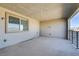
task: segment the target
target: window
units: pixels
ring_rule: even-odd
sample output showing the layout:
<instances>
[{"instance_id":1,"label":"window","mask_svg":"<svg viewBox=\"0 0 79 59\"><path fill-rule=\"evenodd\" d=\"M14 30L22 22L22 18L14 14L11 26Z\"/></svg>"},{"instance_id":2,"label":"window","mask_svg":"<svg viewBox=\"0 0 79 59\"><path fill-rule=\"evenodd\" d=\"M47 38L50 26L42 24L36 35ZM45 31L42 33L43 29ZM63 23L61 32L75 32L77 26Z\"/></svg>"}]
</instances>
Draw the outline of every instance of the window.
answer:
<instances>
[{"instance_id":1,"label":"window","mask_svg":"<svg viewBox=\"0 0 79 59\"><path fill-rule=\"evenodd\" d=\"M21 20L20 29L20 31L24 31L28 30L28 21Z\"/></svg>"},{"instance_id":2,"label":"window","mask_svg":"<svg viewBox=\"0 0 79 59\"><path fill-rule=\"evenodd\" d=\"M28 29L28 20L25 18L19 17L9 14L7 14L6 17L7 18L6 25L6 32L14 32L27 31Z\"/></svg>"},{"instance_id":3,"label":"window","mask_svg":"<svg viewBox=\"0 0 79 59\"><path fill-rule=\"evenodd\" d=\"M8 25L8 32L14 32L19 31L19 27L21 26L19 26L20 22L20 19L12 16L9 16Z\"/></svg>"}]
</instances>

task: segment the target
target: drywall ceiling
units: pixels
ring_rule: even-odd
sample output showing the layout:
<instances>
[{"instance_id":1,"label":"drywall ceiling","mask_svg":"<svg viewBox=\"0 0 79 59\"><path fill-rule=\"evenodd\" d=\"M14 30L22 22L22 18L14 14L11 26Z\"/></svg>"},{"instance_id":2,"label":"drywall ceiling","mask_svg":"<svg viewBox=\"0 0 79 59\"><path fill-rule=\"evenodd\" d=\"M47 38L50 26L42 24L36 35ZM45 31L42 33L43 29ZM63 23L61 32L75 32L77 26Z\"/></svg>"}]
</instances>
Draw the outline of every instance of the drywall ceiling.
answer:
<instances>
[{"instance_id":1,"label":"drywall ceiling","mask_svg":"<svg viewBox=\"0 0 79 59\"><path fill-rule=\"evenodd\" d=\"M29 16L30 17L41 21L54 19L63 18L67 18L75 11L77 7L76 4L67 3L61 4L63 3L4 3L0 4L0 6L1 6L11 10L22 14L26 16Z\"/></svg>"}]
</instances>

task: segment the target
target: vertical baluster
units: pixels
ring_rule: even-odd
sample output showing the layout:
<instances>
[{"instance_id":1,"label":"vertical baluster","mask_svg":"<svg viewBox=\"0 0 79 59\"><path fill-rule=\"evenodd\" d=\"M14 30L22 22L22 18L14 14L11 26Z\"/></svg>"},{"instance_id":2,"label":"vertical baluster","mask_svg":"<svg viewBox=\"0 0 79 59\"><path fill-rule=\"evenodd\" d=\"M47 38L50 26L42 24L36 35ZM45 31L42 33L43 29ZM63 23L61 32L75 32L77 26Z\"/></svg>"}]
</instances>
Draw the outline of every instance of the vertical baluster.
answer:
<instances>
[{"instance_id":1,"label":"vertical baluster","mask_svg":"<svg viewBox=\"0 0 79 59\"><path fill-rule=\"evenodd\" d=\"M73 30L72 32L72 45L73 43Z\"/></svg>"},{"instance_id":2,"label":"vertical baluster","mask_svg":"<svg viewBox=\"0 0 79 59\"><path fill-rule=\"evenodd\" d=\"M68 40L71 40L71 37L70 39L71 35L71 31L69 29L68 36Z\"/></svg>"},{"instance_id":3,"label":"vertical baluster","mask_svg":"<svg viewBox=\"0 0 79 59\"><path fill-rule=\"evenodd\" d=\"M78 32L76 32L76 47L78 50Z\"/></svg>"}]
</instances>

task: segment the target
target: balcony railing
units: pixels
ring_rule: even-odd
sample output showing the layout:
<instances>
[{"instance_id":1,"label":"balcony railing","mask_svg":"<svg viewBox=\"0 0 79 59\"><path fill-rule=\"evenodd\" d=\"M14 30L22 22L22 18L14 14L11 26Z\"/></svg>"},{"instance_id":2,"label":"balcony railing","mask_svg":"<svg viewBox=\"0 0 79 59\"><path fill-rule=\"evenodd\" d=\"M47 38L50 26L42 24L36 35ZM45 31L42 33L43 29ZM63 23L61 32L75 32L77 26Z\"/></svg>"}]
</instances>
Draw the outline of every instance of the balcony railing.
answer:
<instances>
[{"instance_id":1,"label":"balcony railing","mask_svg":"<svg viewBox=\"0 0 79 59\"><path fill-rule=\"evenodd\" d=\"M79 48L79 31L69 31L69 40L71 40L72 44L74 44L78 50Z\"/></svg>"}]
</instances>

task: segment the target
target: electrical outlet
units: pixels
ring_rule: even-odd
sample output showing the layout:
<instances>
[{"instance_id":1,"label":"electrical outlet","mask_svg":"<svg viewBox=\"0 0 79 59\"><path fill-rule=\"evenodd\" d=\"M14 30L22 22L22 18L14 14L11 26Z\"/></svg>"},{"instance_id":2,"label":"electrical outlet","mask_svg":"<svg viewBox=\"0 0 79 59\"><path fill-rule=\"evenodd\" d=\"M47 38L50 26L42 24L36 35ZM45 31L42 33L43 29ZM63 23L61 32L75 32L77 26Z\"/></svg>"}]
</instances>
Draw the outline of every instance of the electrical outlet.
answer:
<instances>
[{"instance_id":1,"label":"electrical outlet","mask_svg":"<svg viewBox=\"0 0 79 59\"><path fill-rule=\"evenodd\" d=\"M51 33L48 34L51 36Z\"/></svg>"},{"instance_id":2,"label":"electrical outlet","mask_svg":"<svg viewBox=\"0 0 79 59\"><path fill-rule=\"evenodd\" d=\"M51 28L51 26L48 26L48 28Z\"/></svg>"},{"instance_id":3,"label":"electrical outlet","mask_svg":"<svg viewBox=\"0 0 79 59\"><path fill-rule=\"evenodd\" d=\"M36 32L37 34L39 33L37 32Z\"/></svg>"},{"instance_id":4,"label":"electrical outlet","mask_svg":"<svg viewBox=\"0 0 79 59\"><path fill-rule=\"evenodd\" d=\"M5 42L8 40L4 39L4 43Z\"/></svg>"}]
</instances>

